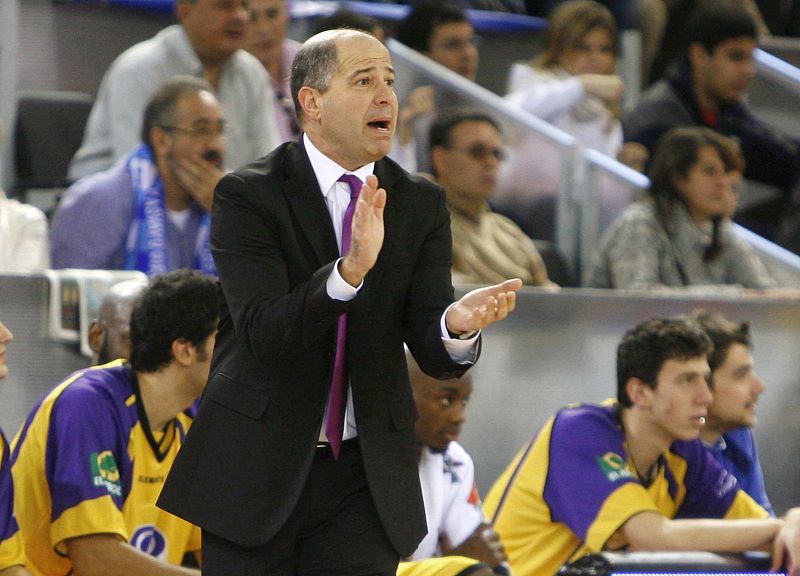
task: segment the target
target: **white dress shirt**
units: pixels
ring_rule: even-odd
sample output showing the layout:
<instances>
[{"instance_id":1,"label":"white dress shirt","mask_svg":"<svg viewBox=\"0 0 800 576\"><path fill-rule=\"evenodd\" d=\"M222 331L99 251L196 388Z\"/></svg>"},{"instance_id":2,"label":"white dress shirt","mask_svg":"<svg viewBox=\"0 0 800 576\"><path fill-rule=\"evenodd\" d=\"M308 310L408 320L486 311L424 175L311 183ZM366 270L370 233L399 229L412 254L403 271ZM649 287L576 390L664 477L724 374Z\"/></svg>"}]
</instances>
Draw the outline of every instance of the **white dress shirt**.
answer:
<instances>
[{"instance_id":1,"label":"white dress shirt","mask_svg":"<svg viewBox=\"0 0 800 576\"><path fill-rule=\"evenodd\" d=\"M338 181L343 174L353 174L364 183L367 176L374 172L375 162L368 163L354 171L350 171L341 166L318 150L305 133L303 139L304 145L330 215L341 255L343 218L350 201L350 189L347 183ZM471 338L464 340L451 338L446 328L445 319L446 310L440 321L440 328L445 347L453 360L461 364L471 364L476 360L478 332ZM326 284L328 295L337 300L346 301L354 299L361 287L353 287L342 278L339 272L337 261ZM358 436L352 397L352 389L348 385L348 392L343 439L349 439ZM320 439L325 440L324 423L320 432Z\"/></svg>"}]
</instances>

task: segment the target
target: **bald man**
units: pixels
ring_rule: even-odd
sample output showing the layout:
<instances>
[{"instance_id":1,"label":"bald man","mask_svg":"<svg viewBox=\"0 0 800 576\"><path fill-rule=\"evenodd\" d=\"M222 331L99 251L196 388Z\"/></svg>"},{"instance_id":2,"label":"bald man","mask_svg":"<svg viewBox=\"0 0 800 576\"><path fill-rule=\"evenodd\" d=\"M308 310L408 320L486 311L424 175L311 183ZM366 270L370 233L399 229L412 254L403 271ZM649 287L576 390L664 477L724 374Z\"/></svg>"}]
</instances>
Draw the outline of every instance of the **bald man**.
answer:
<instances>
[{"instance_id":1,"label":"bald man","mask_svg":"<svg viewBox=\"0 0 800 576\"><path fill-rule=\"evenodd\" d=\"M93 365L105 364L115 359L120 358L128 359L130 354L130 323L131 313L135 302L147 286L145 280L126 280L113 285L105 296L98 311L98 316L92 322L89 329L89 343L93 352L92 361Z\"/></svg>"}]
</instances>

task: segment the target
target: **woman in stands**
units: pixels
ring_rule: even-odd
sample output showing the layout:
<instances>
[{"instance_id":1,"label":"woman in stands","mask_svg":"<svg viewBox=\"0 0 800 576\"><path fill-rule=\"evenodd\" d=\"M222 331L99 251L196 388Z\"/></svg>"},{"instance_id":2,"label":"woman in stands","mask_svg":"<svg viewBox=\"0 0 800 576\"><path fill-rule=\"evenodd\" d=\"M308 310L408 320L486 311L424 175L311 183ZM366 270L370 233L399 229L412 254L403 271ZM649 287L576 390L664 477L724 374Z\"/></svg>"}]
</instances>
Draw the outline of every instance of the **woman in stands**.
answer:
<instances>
[{"instance_id":1,"label":"woman in stands","mask_svg":"<svg viewBox=\"0 0 800 576\"><path fill-rule=\"evenodd\" d=\"M742 176L744 161L738 143L706 127L675 128L665 135L656 147L650 171L651 186L646 198L629 206L602 238L588 275L588 285L592 287L645 290L675 287L718 294L722 292L741 292L743 288L756 289L772 288L775 283L752 247L736 234L729 219L736 209L736 187Z\"/></svg>"},{"instance_id":2,"label":"woman in stands","mask_svg":"<svg viewBox=\"0 0 800 576\"><path fill-rule=\"evenodd\" d=\"M620 111L624 86L620 77L615 73L616 57L617 25L610 11L604 6L592 0L574 0L560 4L553 13L545 32L544 51L529 62L513 64L509 76L507 101L548 122L574 136L583 145L630 164L633 168L641 170L646 160L646 151L637 145L623 147Z\"/></svg>"}]
</instances>

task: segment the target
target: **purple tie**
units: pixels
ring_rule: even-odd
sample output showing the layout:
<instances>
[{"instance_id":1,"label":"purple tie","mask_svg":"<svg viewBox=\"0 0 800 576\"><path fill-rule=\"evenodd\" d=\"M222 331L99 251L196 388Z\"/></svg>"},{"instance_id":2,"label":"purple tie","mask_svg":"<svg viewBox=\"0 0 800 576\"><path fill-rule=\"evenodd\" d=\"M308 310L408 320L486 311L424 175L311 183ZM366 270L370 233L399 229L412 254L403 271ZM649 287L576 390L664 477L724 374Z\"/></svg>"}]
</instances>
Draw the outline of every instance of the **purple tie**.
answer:
<instances>
[{"instance_id":1,"label":"purple tie","mask_svg":"<svg viewBox=\"0 0 800 576\"><path fill-rule=\"evenodd\" d=\"M347 313L342 313L338 319L335 358L327 408L327 418L325 433L331 448L334 458L338 459L341 449L347 398L346 334L347 330ZM338 181L348 183L350 190L350 201L343 218L341 255L344 256L348 253L350 245L352 220L357 200L363 184L355 175L345 174L340 177Z\"/></svg>"}]
</instances>

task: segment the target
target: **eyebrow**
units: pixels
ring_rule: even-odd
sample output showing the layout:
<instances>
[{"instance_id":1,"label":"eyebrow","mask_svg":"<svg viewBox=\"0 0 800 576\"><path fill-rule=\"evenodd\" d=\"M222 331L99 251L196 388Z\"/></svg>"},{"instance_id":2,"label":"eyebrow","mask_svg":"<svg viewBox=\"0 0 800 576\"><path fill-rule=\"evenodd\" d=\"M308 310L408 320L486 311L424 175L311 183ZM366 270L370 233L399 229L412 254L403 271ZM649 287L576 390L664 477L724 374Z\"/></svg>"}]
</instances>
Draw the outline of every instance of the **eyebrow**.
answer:
<instances>
[{"instance_id":1,"label":"eyebrow","mask_svg":"<svg viewBox=\"0 0 800 576\"><path fill-rule=\"evenodd\" d=\"M361 74L369 73L377 69L377 66L370 66L355 70L349 77L355 77ZM392 66L385 67L385 71L394 75L395 71Z\"/></svg>"}]
</instances>

